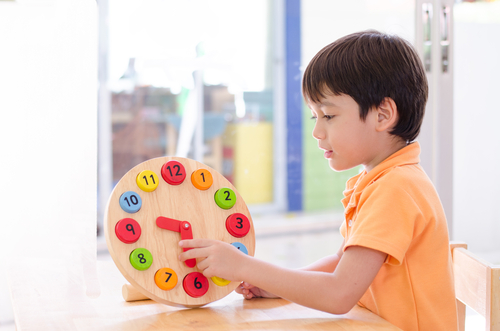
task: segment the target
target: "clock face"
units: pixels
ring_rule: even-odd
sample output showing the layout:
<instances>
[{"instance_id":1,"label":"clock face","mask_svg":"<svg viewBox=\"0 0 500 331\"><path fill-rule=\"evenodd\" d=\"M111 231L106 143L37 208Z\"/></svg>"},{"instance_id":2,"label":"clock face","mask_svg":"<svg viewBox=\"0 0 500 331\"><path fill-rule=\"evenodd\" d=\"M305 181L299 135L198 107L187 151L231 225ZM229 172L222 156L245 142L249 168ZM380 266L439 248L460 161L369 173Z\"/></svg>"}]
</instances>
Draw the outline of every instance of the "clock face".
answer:
<instances>
[{"instance_id":1,"label":"clock face","mask_svg":"<svg viewBox=\"0 0 500 331\"><path fill-rule=\"evenodd\" d=\"M202 238L219 240L232 244L246 254L253 256L255 249L255 234L252 220L246 204L232 184L214 169L194 160L176 157L162 157L146 161L134 167L116 185L110 197L105 214L104 227L109 252L118 268L131 285L143 294L158 302L189 307L198 307L222 298L234 290L240 284L216 277L206 278L197 267L196 259L180 262L178 257L182 250L178 244L181 239Z\"/></svg>"}]
</instances>

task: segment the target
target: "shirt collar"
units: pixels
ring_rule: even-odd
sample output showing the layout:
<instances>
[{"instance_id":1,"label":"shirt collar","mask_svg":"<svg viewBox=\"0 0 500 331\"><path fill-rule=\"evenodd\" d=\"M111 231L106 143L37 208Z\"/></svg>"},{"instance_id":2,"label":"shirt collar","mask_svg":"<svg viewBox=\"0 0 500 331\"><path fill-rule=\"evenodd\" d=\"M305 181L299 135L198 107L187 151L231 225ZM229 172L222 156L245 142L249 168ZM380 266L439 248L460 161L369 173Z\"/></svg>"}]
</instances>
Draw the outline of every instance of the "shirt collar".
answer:
<instances>
[{"instance_id":1,"label":"shirt collar","mask_svg":"<svg viewBox=\"0 0 500 331\"><path fill-rule=\"evenodd\" d=\"M342 200L346 215L352 208L356 207L360 196L364 188L373 182L381 176L393 168L405 165L418 164L420 161L419 154L420 156L420 146L418 142L413 142L394 153L379 164L368 173L364 170L359 174L349 179L346 184L346 189L343 193L344 197Z\"/></svg>"}]
</instances>

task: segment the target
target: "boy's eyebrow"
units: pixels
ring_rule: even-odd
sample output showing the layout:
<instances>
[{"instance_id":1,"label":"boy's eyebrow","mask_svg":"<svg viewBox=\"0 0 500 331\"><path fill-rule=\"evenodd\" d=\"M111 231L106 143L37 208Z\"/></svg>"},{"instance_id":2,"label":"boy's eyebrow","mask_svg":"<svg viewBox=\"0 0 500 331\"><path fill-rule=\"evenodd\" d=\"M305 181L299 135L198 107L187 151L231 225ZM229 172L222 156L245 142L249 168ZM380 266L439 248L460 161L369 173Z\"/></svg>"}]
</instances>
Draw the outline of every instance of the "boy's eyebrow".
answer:
<instances>
[{"instance_id":1,"label":"boy's eyebrow","mask_svg":"<svg viewBox=\"0 0 500 331\"><path fill-rule=\"evenodd\" d=\"M318 104L321 106L332 106L336 107L337 105L327 100L325 100L321 102Z\"/></svg>"}]
</instances>

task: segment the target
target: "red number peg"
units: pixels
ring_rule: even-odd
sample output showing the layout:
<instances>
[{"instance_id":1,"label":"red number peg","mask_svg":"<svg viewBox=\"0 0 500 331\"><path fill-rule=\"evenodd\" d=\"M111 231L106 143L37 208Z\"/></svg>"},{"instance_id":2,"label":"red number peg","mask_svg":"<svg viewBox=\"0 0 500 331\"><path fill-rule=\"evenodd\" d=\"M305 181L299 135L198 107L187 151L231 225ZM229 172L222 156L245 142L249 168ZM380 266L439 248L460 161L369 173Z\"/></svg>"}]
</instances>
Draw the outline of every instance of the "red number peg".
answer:
<instances>
[{"instance_id":1,"label":"red number peg","mask_svg":"<svg viewBox=\"0 0 500 331\"><path fill-rule=\"evenodd\" d=\"M172 185L177 185L181 184L184 180L186 176L186 172L184 166L180 162L173 160L166 162L162 167L161 174L163 179L168 183Z\"/></svg>"},{"instance_id":2,"label":"red number peg","mask_svg":"<svg viewBox=\"0 0 500 331\"><path fill-rule=\"evenodd\" d=\"M229 233L233 236L237 238L239 238L243 237L247 235L250 229L250 223L247 217L244 215L240 213L234 213L229 216L226 221L226 228Z\"/></svg>"},{"instance_id":3,"label":"red number peg","mask_svg":"<svg viewBox=\"0 0 500 331\"><path fill-rule=\"evenodd\" d=\"M200 272L192 272L185 277L183 281L183 286L186 293L192 297L197 298L202 296L208 291L209 285L208 279Z\"/></svg>"},{"instance_id":4,"label":"red number peg","mask_svg":"<svg viewBox=\"0 0 500 331\"><path fill-rule=\"evenodd\" d=\"M124 218L117 223L115 227L115 233L119 240L127 244L130 244L135 242L140 238L141 234L141 228L138 222L133 219L129 218Z\"/></svg>"}]
</instances>

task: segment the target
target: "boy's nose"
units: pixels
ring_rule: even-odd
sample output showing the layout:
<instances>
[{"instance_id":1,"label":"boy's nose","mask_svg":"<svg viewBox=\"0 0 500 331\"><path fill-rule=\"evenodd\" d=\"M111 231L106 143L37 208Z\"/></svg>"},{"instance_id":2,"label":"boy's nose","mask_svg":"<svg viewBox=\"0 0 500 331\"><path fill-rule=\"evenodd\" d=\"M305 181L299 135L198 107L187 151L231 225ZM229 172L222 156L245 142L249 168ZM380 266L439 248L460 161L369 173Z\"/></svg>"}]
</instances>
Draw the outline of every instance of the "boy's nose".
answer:
<instances>
[{"instance_id":1,"label":"boy's nose","mask_svg":"<svg viewBox=\"0 0 500 331\"><path fill-rule=\"evenodd\" d=\"M321 129L317 122L316 122L313 129L312 134L312 135L315 139L320 140L324 138L324 134Z\"/></svg>"}]
</instances>

